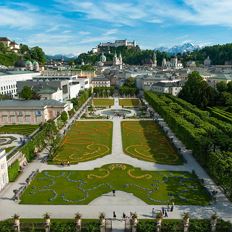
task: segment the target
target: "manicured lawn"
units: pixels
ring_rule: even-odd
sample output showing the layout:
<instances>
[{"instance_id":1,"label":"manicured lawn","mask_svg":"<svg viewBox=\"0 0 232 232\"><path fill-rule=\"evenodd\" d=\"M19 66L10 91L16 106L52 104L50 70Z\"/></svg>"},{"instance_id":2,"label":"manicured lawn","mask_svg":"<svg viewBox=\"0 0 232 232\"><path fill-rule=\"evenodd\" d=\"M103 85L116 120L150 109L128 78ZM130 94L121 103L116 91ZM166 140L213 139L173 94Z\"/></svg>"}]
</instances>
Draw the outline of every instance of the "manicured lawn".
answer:
<instances>
[{"instance_id":1,"label":"manicured lawn","mask_svg":"<svg viewBox=\"0 0 232 232\"><path fill-rule=\"evenodd\" d=\"M92 101L93 106L98 107L108 107L114 105L114 99L104 98L97 98L93 99L93 103Z\"/></svg>"},{"instance_id":2,"label":"manicured lawn","mask_svg":"<svg viewBox=\"0 0 232 232\"><path fill-rule=\"evenodd\" d=\"M10 152L13 148L16 148L13 146L11 147L5 148L6 153Z\"/></svg>"},{"instance_id":3,"label":"manicured lawn","mask_svg":"<svg viewBox=\"0 0 232 232\"><path fill-rule=\"evenodd\" d=\"M111 153L112 147L112 122L102 121L78 121L72 126L63 140L61 145L52 162L59 164L62 162L78 163L96 159L97 158L102 157L106 155Z\"/></svg>"},{"instance_id":4,"label":"manicured lawn","mask_svg":"<svg viewBox=\"0 0 232 232\"><path fill-rule=\"evenodd\" d=\"M139 107L141 104L140 100L135 98L136 99L119 99L119 105L125 107Z\"/></svg>"},{"instance_id":5,"label":"manicured lawn","mask_svg":"<svg viewBox=\"0 0 232 232\"><path fill-rule=\"evenodd\" d=\"M186 172L149 171L145 171L125 164L109 164L97 169L86 171L44 171L38 174L23 194L21 198L21 204L51 204L55 205L60 204L87 204L101 195L112 191L113 189L132 193L139 198L148 204L156 204L154 205L167 204L173 201L178 205L206 205L210 202L210 197L207 191L200 183L196 176L190 173Z\"/></svg>"},{"instance_id":6,"label":"manicured lawn","mask_svg":"<svg viewBox=\"0 0 232 232\"><path fill-rule=\"evenodd\" d=\"M123 121L121 124L122 131L123 149L125 153L133 157L143 160L157 163L162 164L169 164L173 165L182 164L182 159L177 153L174 148L159 127L154 121Z\"/></svg>"},{"instance_id":7,"label":"manicured lawn","mask_svg":"<svg viewBox=\"0 0 232 232\"><path fill-rule=\"evenodd\" d=\"M10 134L14 134L29 135L35 131L39 126L40 125L6 125L1 127L0 128L0 134L6 134L6 133Z\"/></svg>"}]
</instances>

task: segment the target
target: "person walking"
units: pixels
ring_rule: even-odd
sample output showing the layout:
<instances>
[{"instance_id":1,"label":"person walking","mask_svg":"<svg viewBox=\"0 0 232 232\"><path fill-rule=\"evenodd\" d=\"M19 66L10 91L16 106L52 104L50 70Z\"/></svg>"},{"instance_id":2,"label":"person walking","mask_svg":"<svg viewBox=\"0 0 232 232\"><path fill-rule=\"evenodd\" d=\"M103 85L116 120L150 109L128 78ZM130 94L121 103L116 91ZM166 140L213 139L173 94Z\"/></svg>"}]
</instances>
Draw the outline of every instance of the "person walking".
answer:
<instances>
[{"instance_id":1,"label":"person walking","mask_svg":"<svg viewBox=\"0 0 232 232\"><path fill-rule=\"evenodd\" d=\"M113 213L113 218L116 219L116 214L114 210Z\"/></svg>"},{"instance_id":2,"label":"person walking","mask_svg":"<svg viewBox=\"0 0 232 232\"><path fill-rule=\"evenodd\" d=\"M167 207L167 211L171 210L170 209L170 204L168 203Z\"/></svg>"},{"instance_id":3,"label":"person walking","mask_svg":"<svg viewBox=\"0 0 232 232\"><path fill-rule=\"evenodd\" d=\"M152 216L154 219L155 215L155 210L156 209L152 208Z\"/></svg>"},{"instance_id":4,"label":"person walking","mask_svg":"<svg viewBox=\"0 0 232 232\"><path fill-rule=\"evenodd\" d=\"M166 211L165 209L164 217L168 217L167 209Z\"/></svg>"},{"instance_id":5,"label":"person walking","mask_svg":"<svg viewBox=\"0 0 232 232\"><path fill-rule=\"evenodd\" d=\"M164 215L165 210L163 206L162 209L162 214Z\"/></svg>"},{"instance_id":6,"label":"person walking","mask_svg":"<svg viewBox=\"0 0 232 232\"><path fill-rule=\"evenodd\" d=\"M172 202L172 212L174 209L174 202Z\"/></svg>"},{"instance_id":7,"label":"person walking","mask_svg":"<svg viewBox=\"0 0 232 232\"><path fill-rule=\"evenodd\" d=\"M114 190L112 190L113 196L115 196L116 191Z\"/></svg>"}]
</instances>

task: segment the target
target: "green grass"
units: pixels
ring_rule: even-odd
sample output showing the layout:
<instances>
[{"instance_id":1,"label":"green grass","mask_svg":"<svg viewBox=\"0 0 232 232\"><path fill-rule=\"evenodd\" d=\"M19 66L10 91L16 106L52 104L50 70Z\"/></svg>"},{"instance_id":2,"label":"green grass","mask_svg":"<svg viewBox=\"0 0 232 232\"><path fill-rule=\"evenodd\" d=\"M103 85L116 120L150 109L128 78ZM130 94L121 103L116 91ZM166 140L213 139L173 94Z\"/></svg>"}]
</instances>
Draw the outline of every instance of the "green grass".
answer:
<instances>
[{"instance_id":1,"label":"green grass","mask_svg":"<svg viewBox=\"0 0 232 232\"><path fill-rule=\"evenodd\" d=\"M141 104L140 100L138 99L119 99L119 105L125 107L139 107Z\"/></svg>"},{"instance_id":2,"label":"green grass","mask_svg":"<svg viewBox=\"0 0 232 232\"><path fill-rule=\"evenodd\" d=\"M7 125L0 127L0 134L6 134L6 133L10 134L14 134L29 135L34 132L38 127L39 129L39 125Z\"/></svg>"},{"instance_id":3,"label":"green grass","mask_svg":"<svg viewBox=\"0 0 232 232\"><path fill-rule=\"evenodd\" d=\"M6 153L10 152L13 148L16 148L13 146L11 147L9 147L5 148Z\"/></svg>"},{"instance_id":4,"label":"green grass","mask_svg":"<svg viewBox=\"0 0 232 232\"><path fill-rule=\"evenodd\" d=\"M157 163L162 164L166 164L175 165L182 164L183 162L180 156L179 156L170 142L166 137L157 124L153 121L124 121L121 123L122 135L123 149L125 153L129 155L138 159Z\"/></svg>"},{"instance_id":5,"label":"green grass","mask_svg":"<svg viewBox=\"0 0 232 232\"><path fill-rule=\"evenodd\" d=\"M97 169L85 171L44 171L38 174L22 195L20 204L45 204L52 205L71 204L84 205L89 203L103 194L110 192L114 189L130 193L139 198L148 204L153 205L159 205L174 201L176 205L208 205L210 200L209 194L206 190L200 183L197 177L191 173L185 172L155 171L146 171L124 164L109 164Z\"/></svg>"},{"instance_id":6,"label":"green grass","mask_svg":"<svg viewBox=\"0 0 232 232\"><path fill-rule=\"evenodd\" d=\"M93 103L92 101L93 106L98 107L106 107L113 106L114 104L114 99L104 98L97 98L93 99Z\"/></svg>"},{"instance_id":7,"label":"green grass","mask_svg":"<svg viewBox=\"0 0 232 232\"><path fill-rule=\"evenodd\" d=\"M70 163L74 163L85 162L91 160L93 160L111 153L112 147L112 122L104 121L79 121L72 126L63 140L61 145L58 150L53 159L53 163L60 164L61 162L65 162L69 161Z\"/></svg>"},{"instance_id":8,"label":"green grass","mask_svg":"<svg viewBox=\"0 0 232 232\"><path fill-rule=\"evenodd\" d=\"M10 182L14 182L17 178L20 172L19 173L20 169L19 162L17 159L13 164L12 162L12 165L8 167L8 171L9 179Z\"/></svg>"}]
</instances>

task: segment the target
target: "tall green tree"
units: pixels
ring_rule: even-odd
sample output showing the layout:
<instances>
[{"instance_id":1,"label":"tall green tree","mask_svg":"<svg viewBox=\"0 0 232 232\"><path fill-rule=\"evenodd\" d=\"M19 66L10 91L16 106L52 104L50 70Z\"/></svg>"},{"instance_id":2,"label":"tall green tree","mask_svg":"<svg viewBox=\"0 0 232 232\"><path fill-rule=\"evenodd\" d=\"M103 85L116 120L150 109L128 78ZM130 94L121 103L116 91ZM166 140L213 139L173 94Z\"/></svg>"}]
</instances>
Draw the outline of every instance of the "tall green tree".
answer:
<instances>
[{"instance_id":1,"label":"tall green tree","mask_svg":"<svg viewBox=\"0 0 232 232\"><path fill-rule=\"evenodd\" d=\"M203 80L203 79L198 72L192 72L188 77L188 79L179 94L179 97L199 107L204 108L211 104L214 101L215 95L216 94L214 89L208 85L206 81Z\"/></svg>"},{"instance_id":2,"label":"tall green tree","mask_svg":"<svg viewBox=\"0 0 232 232\"><path fill-rule=\"evenodd\" d=\"M20 94L20 97L26 100L28 100L32 99L33 95L33 91L32 91L31 87L27 86L24 86Z\"/></svg>"},{"instance_id":3,"label":"tall green tree","mask_svg":"<svg viewBox=\"0 0 232 232\"><path fill-rule=\"evenodd\" d=\"M45 64L46 60L46 57L44 52L41 47L36 46L36 47L31 48L30 54L31 52L31 57L32 59L37 61L41 64Z\"/></svg>"},{"instance_id":4,"label":"tall green tree","mask_svg":"<svg viewBox=\"0 0 232 232\"><path fill-rule=\"evenodd\" d=\"M216 85L216 87L217 91L221 93L222 92L223 92L227 91L227 87L228 89L226 82L222 81L220 83L219 81Z\"/></svg>"}]
</instances>

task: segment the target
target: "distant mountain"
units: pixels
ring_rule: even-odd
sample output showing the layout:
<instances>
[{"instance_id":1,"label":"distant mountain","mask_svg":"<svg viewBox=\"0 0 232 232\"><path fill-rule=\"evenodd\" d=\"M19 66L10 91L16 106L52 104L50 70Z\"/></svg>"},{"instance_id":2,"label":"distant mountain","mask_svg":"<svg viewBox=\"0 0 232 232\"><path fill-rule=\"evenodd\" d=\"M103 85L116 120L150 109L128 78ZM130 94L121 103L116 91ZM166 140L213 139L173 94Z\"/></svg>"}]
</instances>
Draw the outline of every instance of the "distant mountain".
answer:
<instances>
[{"instance_id":1,"label":"distant mountain","mask_svg":"<svg viewBox=\"0 0 232 232\"><path fill-rule=\"evenodd\" d=\"M58 54L54 55L46 55L47 60L52 60L50 59L55 60L59 60L63 59L65 61L69 61L69 60L77 58L77 56L73 54Z\"/></svg>"},{"instance_id":2,"label":"distant mountain","mask_svg":"<svg viewBox=\"0 0 232 232\"><path fill-rule=\"evenodd\" d=\"M164 47L156 48L155 50L161 51L162 52L166 52L170 54L174 54L174 55L178 53L182 53L180 54L187 52L191 52L195 50L199 50L201 47L198 45L194 45L191 43L186 43L182 45L177 45L170 48Z\"/></svg>"}]
</instances>

